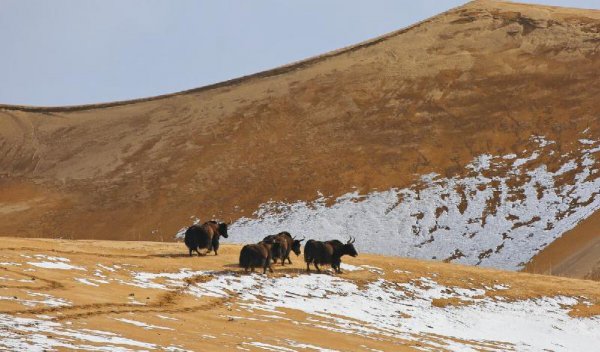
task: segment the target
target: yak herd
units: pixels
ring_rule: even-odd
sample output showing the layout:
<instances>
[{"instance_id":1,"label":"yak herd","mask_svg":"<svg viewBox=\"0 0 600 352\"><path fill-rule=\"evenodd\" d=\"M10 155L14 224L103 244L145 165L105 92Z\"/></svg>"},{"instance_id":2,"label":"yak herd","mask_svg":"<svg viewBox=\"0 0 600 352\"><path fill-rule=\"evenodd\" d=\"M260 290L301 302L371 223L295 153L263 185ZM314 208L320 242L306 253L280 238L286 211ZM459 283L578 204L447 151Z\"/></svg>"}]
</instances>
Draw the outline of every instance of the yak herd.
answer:
<instances>
[{"instance_id":1,"label":"yak herd","mask_svg":"<svg viewBox=\"0 0 600 352\"><path fill-rule=\"evenodd\" d=\"M280 260L283 267L286 260L291 265L290 253L294 252L298 257L301 253L301 244L305 239L297 239L288 232L281 232L275 235L268 235L261 241L255 244L245 244L241 250L239 260L239 265L245 272L254 271L256 267L263 268L263 274L268 270L273 273L272 263ZM355 258L358 254L354 246L355 239L351 237L346 243L336 240L325 241L309 240L304 245L304 259L309 273L311 263L317 271L321 272L319 265L330 265L336 273L340 273L341 256L349 255ZM185 233L184 241L191 257L194 251L200 256L200 249L206 249L205 255L212 251L218 256L220 236L228 238L228 223L219 223L215 221L209 221L202 224L195 224L188 228Z\"/></svg>"}]
</instances>

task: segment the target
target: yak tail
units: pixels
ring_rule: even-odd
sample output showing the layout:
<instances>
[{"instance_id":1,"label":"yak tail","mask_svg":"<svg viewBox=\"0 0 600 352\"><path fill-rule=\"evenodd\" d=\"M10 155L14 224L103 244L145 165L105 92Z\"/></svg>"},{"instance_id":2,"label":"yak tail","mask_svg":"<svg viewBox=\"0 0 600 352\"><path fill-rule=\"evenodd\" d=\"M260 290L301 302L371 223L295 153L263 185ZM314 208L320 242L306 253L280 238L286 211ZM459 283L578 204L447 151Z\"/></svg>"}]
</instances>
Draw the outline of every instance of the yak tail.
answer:
<instances>
[{"instance_id":1,"label":"yak tail","mask_svg":"<svg viewBox=\"0 0 600 352\"><path fill-rule=\"evenodd\" d=\"M314 251L314 240L309 240L306 244L304 248L304 261L307 263L309 263L313 261Z\"/></svg>"},{"instance_id":2,"label":"yak tail","mask_svg":"<svg viewBox=\"0 0 600 352\"><path fill-rule=\"evenodd\" d=\"M251 257L248 252L247 247L243 247L240 253L239 262L239 266L243 268L246 268L250 266L250 257Z\"/></svg>"},{"instance_id":3,"label":"yak tail","mask_svg":"<svg viewBox=\"0 0 600 352\"><path fill-rule=\"evenodd\" d=\"M305 250L304 257L304 261L307 263L311 263L313 260L314 259L312 255L311 254L307 254Z\"/></svg>"}]
</instances>

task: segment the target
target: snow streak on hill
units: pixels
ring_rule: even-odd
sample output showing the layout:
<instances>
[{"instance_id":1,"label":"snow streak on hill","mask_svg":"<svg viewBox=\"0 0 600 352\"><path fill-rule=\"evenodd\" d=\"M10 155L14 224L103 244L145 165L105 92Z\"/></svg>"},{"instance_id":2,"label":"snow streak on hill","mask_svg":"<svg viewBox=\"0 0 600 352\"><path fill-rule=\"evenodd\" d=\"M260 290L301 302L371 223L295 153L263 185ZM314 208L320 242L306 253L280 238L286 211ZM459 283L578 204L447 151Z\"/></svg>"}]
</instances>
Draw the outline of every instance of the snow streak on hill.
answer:
<instances>
[{"instance_id":1,"label":"snow streak on hill","mask_svg":"<svg viewBox=\"0 0 600 352\"><path fill-rule=\"evenodd\" d=\"M320 239L356 237L359 250L364 252L443 260L515 270L521 267L543 248L600 207L598 192L600 181L594 155L600 151L600 144L596 141L581 138L579 154L561 154L555 143L537 135L531 139L532 150L520 155L481 155L470 163L465 177L445 178L435 174L425 175L420 183L408 188L374 192L364 195L354 192L341 196L330 206L326 205L327 198L322 196L313 202L279 203L271 202L260 207L253 218L242 218L231 227L231 240L238 242L259 241L266 235L288 230L294 235ZM552 170L545 162L552 161Z\"/></svg>"}]
</instances>

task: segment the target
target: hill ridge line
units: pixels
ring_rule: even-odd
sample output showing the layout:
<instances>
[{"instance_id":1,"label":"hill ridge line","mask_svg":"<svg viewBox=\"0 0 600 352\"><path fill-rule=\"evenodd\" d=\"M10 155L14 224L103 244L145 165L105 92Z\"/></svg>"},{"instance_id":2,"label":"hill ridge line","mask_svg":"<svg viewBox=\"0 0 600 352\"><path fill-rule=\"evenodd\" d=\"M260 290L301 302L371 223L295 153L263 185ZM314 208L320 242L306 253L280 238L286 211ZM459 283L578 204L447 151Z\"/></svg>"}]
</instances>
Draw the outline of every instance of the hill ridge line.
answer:
<instances>
[{"instance_id":1,"label":"hill ridge line","mask_svg":"<svg viewBox=\"0 0 600 352\"><path fill-rule=\"evenodd\" d=\"M108 102L77 105L57 106L32 106L24 105L0 104L0 110L31 112L65 112L82 111L121 106L138 103L148 102L207 91L215 89L233 86L255 79L270 78L300 69L308 67L331 58L372 46L416 28L433 20L475 3L481 2L481 0L472 0L462 5L451 8L445 11L412 24L408 26L367 40L356 44L337 49L315 56L286 64L270 69L211 84L181 91L148 97ZM500 2L492 1L495 3L507 3L505 2Z\"/></svg>"}]
</instances>

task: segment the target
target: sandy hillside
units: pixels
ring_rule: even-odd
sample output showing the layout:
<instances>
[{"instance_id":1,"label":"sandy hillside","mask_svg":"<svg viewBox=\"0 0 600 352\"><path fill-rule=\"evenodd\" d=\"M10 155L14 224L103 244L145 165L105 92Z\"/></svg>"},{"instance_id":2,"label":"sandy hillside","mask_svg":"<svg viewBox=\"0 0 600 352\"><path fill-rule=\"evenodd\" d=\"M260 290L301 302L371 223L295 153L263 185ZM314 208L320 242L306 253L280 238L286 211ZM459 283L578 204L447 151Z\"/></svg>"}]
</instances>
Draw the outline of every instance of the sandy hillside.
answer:
<instances>
[{"instance_id":1,"label":"sandy hillside","mask_svg":"<svg viewBox=\"0 0 600 352\"><path fill-rule=\"evenodd\" d=\"M5 238L0 245L0 349L27 351L58 350L135 351L139 350L194 351L240 350L245 351L435 351L454 350L503 351L517 350L594 351L600 341L600 282L501 271L427 261L367 255L344 259L342 275L305 273L300 259L294 257L292 266L275 266L275 274L242 274L236 266L240 246L224 245L219 256L187 257L182 243L45 240Z\"/></svg>"},{"instance_id":2,"label":"sandy hillside","mask_svg":"<svg viewBox=\"0 0 600 352\"><path fill-rule=\"evenodd\" d=\"M415 25L356 46L263 73L186 92L149 99L90 106L49 108L0 106L0 233L13 236L135 240L172 240L175 233L195 218L233 218L240 243L268 233L279 220L303 235L346 237L353 230L366 251L520 270L537 253L600 208L597 155L600 147L599 105L600 83L600 12L485 1L475 1ZM333 215L323 207L344 210ZM555 263L572 254L561 252ZM298 226L309 222L313 228ZM590 266L578 271L591 272Z\"/></svg>"}]
</instances>

